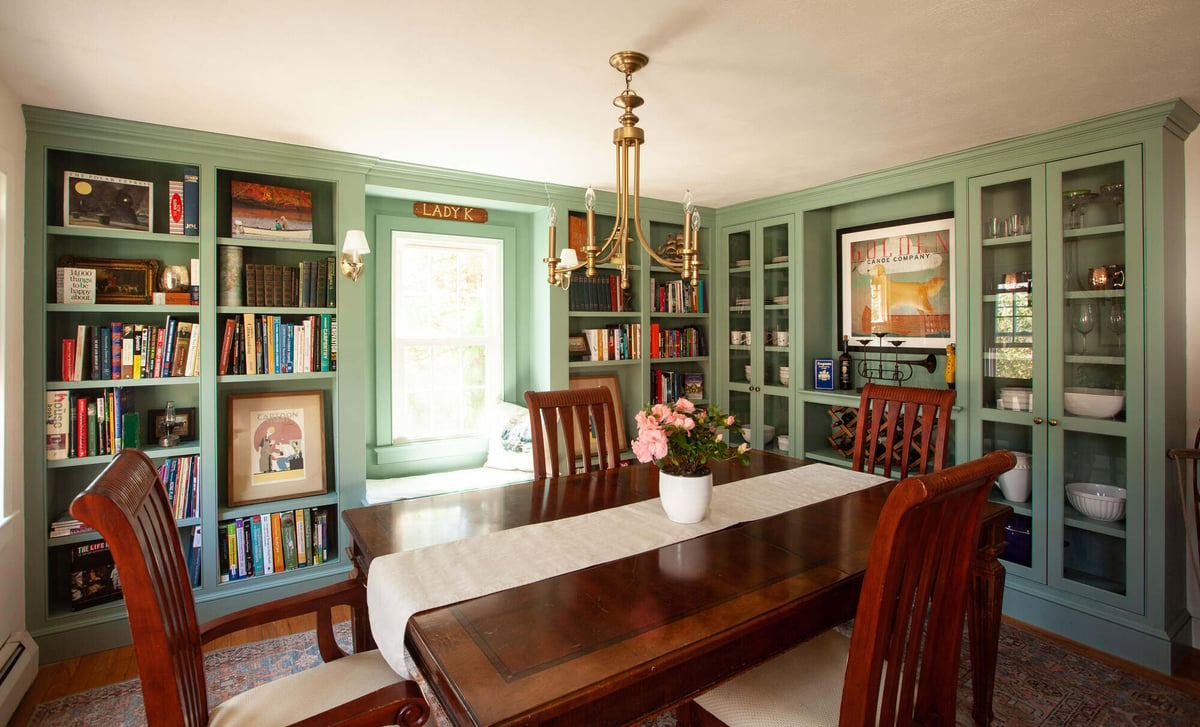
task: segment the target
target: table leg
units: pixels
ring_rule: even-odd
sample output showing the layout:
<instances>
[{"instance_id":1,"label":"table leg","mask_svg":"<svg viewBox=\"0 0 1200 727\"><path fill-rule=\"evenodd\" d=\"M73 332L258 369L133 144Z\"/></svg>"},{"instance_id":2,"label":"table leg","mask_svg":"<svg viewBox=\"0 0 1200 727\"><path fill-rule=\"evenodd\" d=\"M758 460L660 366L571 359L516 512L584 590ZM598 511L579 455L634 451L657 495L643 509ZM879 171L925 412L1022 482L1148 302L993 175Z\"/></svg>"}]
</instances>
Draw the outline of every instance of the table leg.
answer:
<instances>
[{"instance_id":1,"label":"table leg","mask_svg":"<svg viewBox=\"0 0 1200 727\"><path fill-rule=\"evenodd\" d=\"M973 716L975 724L987 727L993 718L992 703L1005 577L1006 573L998 558L1006 543L1003 539L1002 521L984 525L985 531L981 533L982 546L976 556L973 567L968 617L968 632L973 684Z\"/></svg>"},{"instance_id":2,"label":"table leg","mask_svg":"<svg viewBox=\"0 0 1200 727\"><path fill-rule=\"evenodd\" d=\"M377 648L371 633L367 607L351 607L352 646L354 653L360 653ZM357 580L362 588L366 588L367 573L361 566L360 554L356 543L352 543L346 550L350 561L353 566L351 578Z\"/></svg>"}]
</instances>

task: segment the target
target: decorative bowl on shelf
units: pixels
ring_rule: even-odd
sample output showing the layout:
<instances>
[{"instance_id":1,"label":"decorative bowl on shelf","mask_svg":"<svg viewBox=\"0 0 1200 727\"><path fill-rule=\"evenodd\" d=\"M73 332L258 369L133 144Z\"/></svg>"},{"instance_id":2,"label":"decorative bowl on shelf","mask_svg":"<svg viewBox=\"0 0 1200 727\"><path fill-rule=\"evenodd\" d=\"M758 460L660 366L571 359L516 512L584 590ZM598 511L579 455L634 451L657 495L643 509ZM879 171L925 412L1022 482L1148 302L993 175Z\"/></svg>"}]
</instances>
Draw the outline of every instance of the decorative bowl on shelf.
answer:
<instances>
[{"instance_id":1,"label":"decorative bowl on shelf","mask_svg":"<svg viewBox=\"0 0 1200 727\"><path fill-rule=\"evenodd\" d=\"M1112 418L1124 408L1125 402L1125 391L1118 390L1077 387L1069 387L1064 389L1064 407L1067 412L1074 415L1095 418Z\"/></svg>"},{"instance_id":2,"label":"decorative bowl on shelf","mask_svg":"<svg viewBox=\"0 0 1200 727\"><path fill-rule=\"evenodd\" d=\"M787 451L789 448L790 441L788 435L779 435L776 439L777 446L780 450Z\"/></svg>"},{"instance_id":3,"label":"decorative bowl on shelf","mask_svg":"<svg viewBox=\"0 0 1200 727\"><path fill-rule=\"evenodd\" d=\"M772 301L776 304L787 304L789 300L789 295L782 295L780 296L775 296Z\"/></svg>"},{"instance_id":4,"label":"decorative bowl on shelf","mask_svg":"<svg viewBox=\"0 0 1200 727\"><path fill-rule=\"evenodd\" d=\"M763 432L763 444L764 446L774 439L776 430L774 426L768 424L763 426L762 430Z\"/></svg>"},{"instance_id":5,"label":"decorative bowl on shelf","mask_svg":"<svg viewBox=\"0 0 1200 727\"><path fill-rule=\"evenodd\" d=\"M1090 519L1107 522L1117 521L1124 517L1126 501L1126 490L1120 487L1095 483L1078 482L1066 484L1067 499L1074 508Z\"/></svg>"},{"instance_id":6,"label":"decorative bowl on shelf","mask_svg":"<svg viewBox=\"0 0 1200 727\"><path fill-rule=\"evenodd\" d=\"M998 476L996 484L1005 499L1012 502L1025 502L1029 500L1031 493L1031 454L1021 452L1011 452L1018 459L1014 467Z\"/></svg>"},{"instance_id":7,"label":"decorative bowl on shelf","mask_svg":"<svg viewBox=\"0 0 1200 727\"><path fill-rule=\"evenodd\" d=\"M1001 409L1015 411L1032 411L1033 405L1033 392L1031 388L1019 387L1007 387L1000 389L997 401L997 407Z\"/></svg>"}]
</instances>

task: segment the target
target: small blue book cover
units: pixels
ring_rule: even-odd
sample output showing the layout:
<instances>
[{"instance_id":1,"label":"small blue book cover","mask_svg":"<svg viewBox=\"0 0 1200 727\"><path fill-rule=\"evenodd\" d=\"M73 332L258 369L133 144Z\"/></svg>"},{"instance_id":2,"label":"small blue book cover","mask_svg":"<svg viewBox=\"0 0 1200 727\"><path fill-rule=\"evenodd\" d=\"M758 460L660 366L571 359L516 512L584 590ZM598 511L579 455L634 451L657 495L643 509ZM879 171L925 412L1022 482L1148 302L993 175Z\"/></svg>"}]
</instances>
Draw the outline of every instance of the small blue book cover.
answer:
<instances>
[{"instance_id":1,"label":"small blue book cover","mask_svg":"<svg viewBox=\"0 0 1200 727\"><path fill-rule=\"evenodd\" d=\"M834 390L834 360L831 358L817 358L815 361L815 376L814 378L816 390L829 391Z\"/></svg>"}]
</instances>

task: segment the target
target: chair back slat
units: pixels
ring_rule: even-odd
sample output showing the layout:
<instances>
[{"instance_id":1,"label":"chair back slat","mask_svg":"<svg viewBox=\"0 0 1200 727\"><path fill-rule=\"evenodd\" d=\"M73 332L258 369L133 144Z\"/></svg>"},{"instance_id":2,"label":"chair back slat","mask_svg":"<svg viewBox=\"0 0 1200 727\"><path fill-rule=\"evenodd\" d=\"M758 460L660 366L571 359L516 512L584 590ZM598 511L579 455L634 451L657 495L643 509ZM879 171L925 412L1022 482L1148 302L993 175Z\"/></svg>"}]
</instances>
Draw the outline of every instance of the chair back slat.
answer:
<instances>
[{"instance_id":1,"label":"chair back slat","mask_svg":"<svg viewBox=\"0 0 1200 727\"><path fill-rule=\"evenodd\" d=\"M868 383L863 388L860 401L852 466L857 471L876 472L892 478L894 467L896 477L939 471L945 467L949 445L950 413L956 397L954 390L890 386Z\"/></svg>"},{"instance_id":2,"label":"chair back slat","mask_svg":"<svg viewBox=\"0 0 1200 727\"><path fill-rule=\"evenodd\" d=\"M841 707L840 725L954 724L960 650L972 559L975 553L982 505L997 476L1015 465L1015 456L1003 451L935 473L906 479L895 487L884 506L871 546L852 636Z\"/></svg>"},{"instance_id":3,"label":"chair back slat","mask_svg":"<svg viewBox=\"0 0 1200 727\"><path fill-rule=\"evenodd\" d=\"M534 455L534 478L538 479L576 473L578 463L580 471L590 472L596 469L609 469L619 465L619 447L614 407L609 389L605 387L537 392L528 390L524 395L530 414ZM566 455L567 468L565 472L560 467L560 427ZM590 453L590 439L594 436L597 448L596 454ZM598 463L593 465L592 456L597 457Z\"/></svg>"},{"instance_id":4,"label":"chair back slat","mask_svg":"<svg viewBox=\"0 0 1200 727\"><path fill-rule=\"evenodd\" d=\"M191 587L176 523L163 486L151 460L141 451L127 449L120 453L70 505L71 515L97 530L107 542L119 574L135 648L148 723L155 725L205 725L209 717L201 646Z\"/></svg>"}]
</instances>

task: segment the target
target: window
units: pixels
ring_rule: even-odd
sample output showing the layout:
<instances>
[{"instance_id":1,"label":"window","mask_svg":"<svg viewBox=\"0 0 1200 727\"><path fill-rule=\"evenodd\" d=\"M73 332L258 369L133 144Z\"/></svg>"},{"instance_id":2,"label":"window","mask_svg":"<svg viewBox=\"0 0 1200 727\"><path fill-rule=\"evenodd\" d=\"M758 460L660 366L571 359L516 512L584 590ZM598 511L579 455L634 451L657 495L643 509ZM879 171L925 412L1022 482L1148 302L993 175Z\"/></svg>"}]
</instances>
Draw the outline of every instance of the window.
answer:
<instances>
[{"instance_id":1,"label":"window","mask_svg":"<svg viewBox=\"0 0 1200 727\"><path fill-rule=\"evenodd\" d=\"M501 398L504 376L503 340L502 243L500 239L392 231L391 312L392 441L396 444L421 440L485 434L488 404Z\"/></svg>"},{"instance_id":2,"label":"window","mask_svg":"<svg viewBox=\"0 0 1200 727\"><path fill-rule=\"evenodd\" d=\"M995 314L995 344L999 347L995 353L995 376L1016 379L1033 379L1033 357L1032 353L1033 333L1033 319L1032 294L1028 292L1001 292L996 295ZM1024 283L1026 291L1029 283Z\"/></svg>"}]
</instances>

